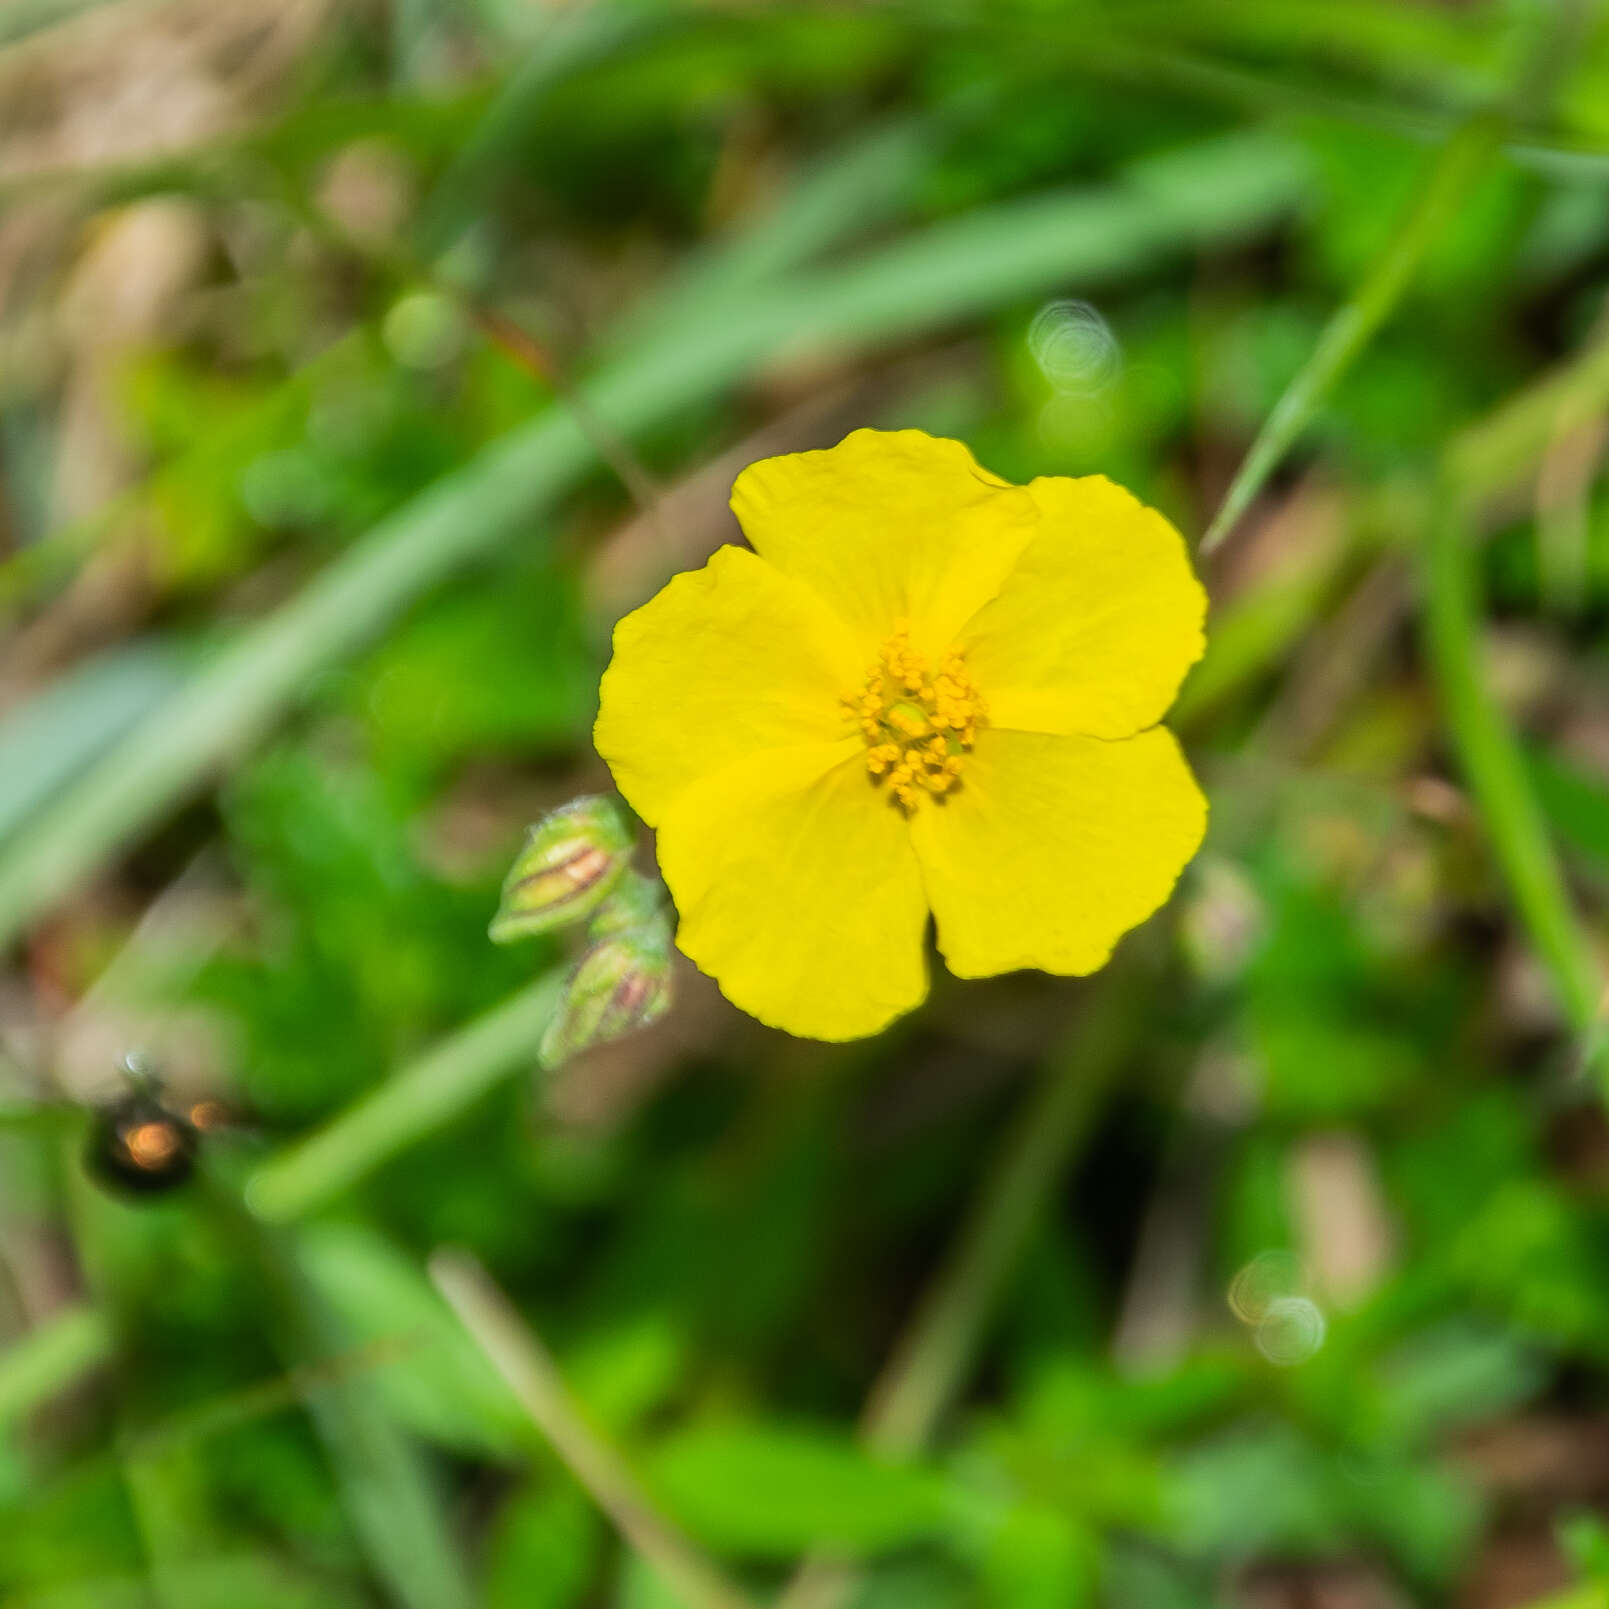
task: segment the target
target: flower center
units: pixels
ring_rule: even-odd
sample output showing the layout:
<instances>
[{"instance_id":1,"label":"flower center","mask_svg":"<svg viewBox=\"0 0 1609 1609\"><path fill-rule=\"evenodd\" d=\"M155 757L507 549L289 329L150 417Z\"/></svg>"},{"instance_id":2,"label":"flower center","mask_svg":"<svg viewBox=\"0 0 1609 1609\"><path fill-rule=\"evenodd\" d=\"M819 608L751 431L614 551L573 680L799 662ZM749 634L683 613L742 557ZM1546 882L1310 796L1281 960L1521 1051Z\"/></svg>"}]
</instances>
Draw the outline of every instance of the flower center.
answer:
<instances>
[{"instance_id":1,"label":"flower center","mask_svg":"<svg viewBox=\"0 0 1609 1609\"><path fill-rule=\"evenodd\" d=\"M923 656L910 646L908 625L901 622L882 645L878 658L868 668L862 690L844 697L843 704L856 721L867 745L866 766L873 779L888 784L890 798L903 810L912 811L924 792L939 797L958 785L965 755L975 741L977 725L987 714L982 700L966 671L961 653L946 653L936 673L930 674Z\"/></svg>"}]
</instances>

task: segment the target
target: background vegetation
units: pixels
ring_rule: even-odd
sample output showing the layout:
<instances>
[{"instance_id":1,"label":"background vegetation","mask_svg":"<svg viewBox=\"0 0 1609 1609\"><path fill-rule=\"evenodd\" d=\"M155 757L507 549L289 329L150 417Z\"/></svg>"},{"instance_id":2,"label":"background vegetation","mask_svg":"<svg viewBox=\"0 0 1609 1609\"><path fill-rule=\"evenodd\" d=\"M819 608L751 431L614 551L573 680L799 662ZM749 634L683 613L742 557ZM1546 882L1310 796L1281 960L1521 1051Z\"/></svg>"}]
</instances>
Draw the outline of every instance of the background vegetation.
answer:
<instances>
[{"instance_id":1,"label":"background vegetation","mask_svg":"<svg viewBox=\"0 0 1609 1609\"><path fill-rule=\"evenodd\" d=\"M784 1598L789 1609L1352 1609L1609 1605L1609 1083L1598 1028L1609 855L1609 318L1609 33L1596 6L1546 0L1083 0L749 6L529 0L13 0L0 14L0 1431L0 1603L35 1608L723 1608ZM524 825L607 780L587 737L611 621L736 532L723 499L738 466L874 423L962 436L1000 474L1108 472L1206 540L1213 641L1174 718L1215 804L1211 839L1173 902L1098 979L942 983L919 1016L857 1047L794 1043L742 1019L690 970L664 1023L552 1072L534 1068L564 945L490 946L484 932ZM208 1128L197 1179L139 1202L109 1191L82 1159L135 1051Z\"/></svg>"}]
</instances>

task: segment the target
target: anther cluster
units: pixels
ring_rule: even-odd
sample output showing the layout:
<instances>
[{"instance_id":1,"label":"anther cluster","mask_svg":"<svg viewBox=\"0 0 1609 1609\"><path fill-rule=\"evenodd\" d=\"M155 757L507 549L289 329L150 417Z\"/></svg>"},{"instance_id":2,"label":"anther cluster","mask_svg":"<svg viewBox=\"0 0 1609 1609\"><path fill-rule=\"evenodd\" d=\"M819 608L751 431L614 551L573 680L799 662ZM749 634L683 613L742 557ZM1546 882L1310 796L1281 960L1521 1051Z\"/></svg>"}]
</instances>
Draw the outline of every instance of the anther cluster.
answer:
<instances>
[{"instance_id":1,"label":"anther cluster","mask_svg":"<svg viewBox=\"0 0 1609 1609\"><path fill-rule=\"evenodd\" d=\"M986 715L982 699L966 671L962 654L952 650L945 655L936 674L930 675L924 657L911 646L909 625L902 622L883 644L877 659L868 667L862 690L843 699L867 743L866 767L873 778L888 785L891 799L906 812L914 809L923 793L939 797L958 785L965 753L975 742L977 725Z\"/></svg>"}]
</instances>

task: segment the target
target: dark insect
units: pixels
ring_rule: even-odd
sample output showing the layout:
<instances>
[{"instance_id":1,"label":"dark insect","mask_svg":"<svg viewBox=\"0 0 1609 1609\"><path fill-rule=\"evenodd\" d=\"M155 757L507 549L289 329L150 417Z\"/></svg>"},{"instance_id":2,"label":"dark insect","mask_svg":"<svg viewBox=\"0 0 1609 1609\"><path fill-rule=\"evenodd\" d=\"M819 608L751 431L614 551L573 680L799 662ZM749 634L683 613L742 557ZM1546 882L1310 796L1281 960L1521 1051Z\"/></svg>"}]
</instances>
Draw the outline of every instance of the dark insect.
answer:
<instances>
[{"instance_id":1,"label":"dark insect","mask_svg":"<svg viewBox=\"0 0 1609 1609\"><path fill-rule=\"evenodd\" d=\"M90 1174L109 1189L137 1195L159 1194L183 1186L193 1172L200 1144L200 1130L186 1117L169 1110L150 1089L135 1089L96 1114L88 1139L85 1161Z\"/></svg>"},{"instance_id":2,"label":"dark insect","mask_svg":"<svg viewBox=\"0 0 1609 1609\"><path fill-rule=\"evenodd\" d=\"M140 1197L168 1192L185 1184L194 1172L203 1132L228 1118L219 1102L198 1101L184 1114L166 1102L162 1080L135 1054L122 1063L127 1088L96 1110L86 1144L85 1165L91 1176L113 1192Z\"/></svg>"},{"instance_id":3,"label":"dark insect","mask_svg":"<svg viewBox=\"0 0 1609 1609\"><path fill-rule=\"evenodd\" d=\"M109 1192L134 1199L151 1198L181 1187L194 1174L204 1140L216 1132L244 1133L251 1127L239 1109L212 1094L184 1093L171 1089L139 1053L130 1053L98 1093L36 1099L24 1088L13 1093L0 1083L0 1138L12 1127L37 1127L63 1135L82 1134L81 1162L90 1178Z\"/></svg>"}]
</instances>

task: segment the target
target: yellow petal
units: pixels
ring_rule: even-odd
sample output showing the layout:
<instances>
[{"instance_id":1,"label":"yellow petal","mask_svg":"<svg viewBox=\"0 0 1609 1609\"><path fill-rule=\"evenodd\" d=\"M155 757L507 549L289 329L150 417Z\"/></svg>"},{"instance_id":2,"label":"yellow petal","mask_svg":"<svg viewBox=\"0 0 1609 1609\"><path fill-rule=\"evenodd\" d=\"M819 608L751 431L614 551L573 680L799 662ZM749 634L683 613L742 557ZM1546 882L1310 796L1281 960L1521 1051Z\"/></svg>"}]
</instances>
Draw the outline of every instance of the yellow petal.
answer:
<instances>
[{"instance_id":1,"label":"yellow petal","mask_svg":"<svg viewBox=\"0 0 1609 1609\"><path fill-rule=\"evenodd\" d=\"M1166 518L1102 476L1037 478L1027 489L1043 512L1043 525L1000 590L965 627L960 640L969 673L986 694L990 723L998 728L1122 739L1157 723L1171 704L1186 670L1202 655L1206 595L1193 574L1183 539Z\"/></svg>"},{"instance_id":2,"label":"yellow petal","mask_svg":"<svg viewBox=\"0 0 1609 1609\"><path fill-rule=\"evenodd\" d=\"M613 658L602 680L595 743L626 799L644 820L655 825L690 783L770 749L841 740L849 724L839 700L864 678L863 652L850 633L808 589L746 550L723 546L701 570L680 574L647 604L622 619L615 629Z\"/></svg>"},{"instance_id":3,"label":"yellow petal","mask_svg":"<svg viewBox=\"0 0 1609 1609\"><path fill-rule=\"evenodd\" d=\"M957 792L912 813L911 830L938 928L939 946L955 974L971 978L1030 967L1061 974L1086 975L1104 964L1118 938L1161 906L1203 837L1208 807L1173 737L1161 727L1119 742L988 729L980 733Z\"/></svg>"},{"instance_id":4,"label":"yellow petal","mask_svg":"<svg viewBox=\"0 0 1609 1609\"><path fill-rule=\"evenodd\" d=\"M744 469L733 486L732 506L757 552L809 586L870 643L880 643L901 619L910 622L913 647L930 657L948 647L956 632L998 588L1039 523L1038 510L1027 489L1010 485L980 468L965 445L912 430L889 432L861 429L833 448L762 460Z\"/></svg>"},{"instance_id":5,"label":"yellow petal","mask_svg":"<svg viewBox=\"0 0 1609 1609\"><path fill-rule=\"evenodd\" d=\"M681 917L676 942L734 1004L770 1025L804 1037L839 1040L871 1035L921 1002L928 990L924 939L928 910L905 819L871 783L858 738L840 744L777 752L764 764L733 768L687 789L665 818L657 835L660 866Z\"/></svg>"}]
</instances>

